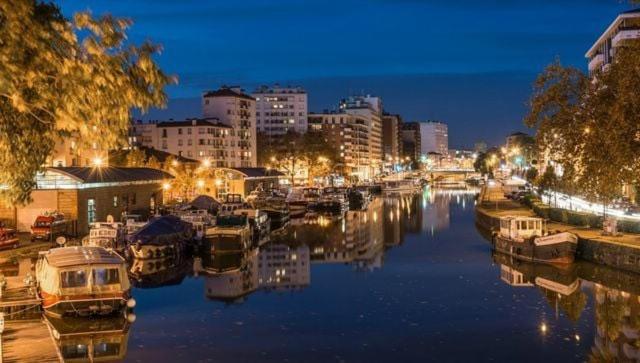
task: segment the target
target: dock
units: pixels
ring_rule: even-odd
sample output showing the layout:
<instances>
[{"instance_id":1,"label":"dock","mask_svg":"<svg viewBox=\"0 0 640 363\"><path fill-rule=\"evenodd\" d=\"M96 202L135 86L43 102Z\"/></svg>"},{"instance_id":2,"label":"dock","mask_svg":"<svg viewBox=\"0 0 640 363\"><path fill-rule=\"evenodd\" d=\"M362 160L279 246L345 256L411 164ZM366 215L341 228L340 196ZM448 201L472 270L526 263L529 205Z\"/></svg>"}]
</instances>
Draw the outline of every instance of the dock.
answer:
<instances>
[{"instance_id":1,"label":"dock","mask_svg":"<svg viewBox=\"0 0 640 363\"><path fill-rule=\"evenodd\" d=\"M5 322L5 326L4 331L1 337L1 351L0 362L4 363L15 362L60 362L57 347L46 324L40 318L31 320L18 320Z\"/></svg>"}]
</instances>

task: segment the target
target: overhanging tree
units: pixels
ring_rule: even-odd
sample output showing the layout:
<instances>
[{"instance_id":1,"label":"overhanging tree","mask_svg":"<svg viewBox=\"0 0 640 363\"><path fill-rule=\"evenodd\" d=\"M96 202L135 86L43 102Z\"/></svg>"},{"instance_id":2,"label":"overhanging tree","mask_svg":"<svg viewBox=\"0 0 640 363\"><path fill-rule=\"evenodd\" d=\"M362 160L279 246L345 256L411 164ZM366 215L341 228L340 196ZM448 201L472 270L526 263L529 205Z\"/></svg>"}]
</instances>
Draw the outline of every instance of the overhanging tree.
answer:
<instances>
[{"instance_id":1,"label":"overhanging tree","mask_svg":"<svg viewBox=\"0 0 640 363\"><path fill-rule=\"evenodd\" d=\"M160 48L150 43L134 46L126 43L126 30L132 23L128 20L105 16L94 18L88 13L78 13L71 19L66 19L54 4L31 0L0 1L0 184L4 186L0 195L6 201L13 203L26 203L35 184L34 177L41 170L57 139L73 135L87 147L97 140L104 149L118 147L124 142L132 107L144 111L153 106L163 106L166 101L164 87L175 80L162 72L152 58Z\"/></svg>"}]
</instances>

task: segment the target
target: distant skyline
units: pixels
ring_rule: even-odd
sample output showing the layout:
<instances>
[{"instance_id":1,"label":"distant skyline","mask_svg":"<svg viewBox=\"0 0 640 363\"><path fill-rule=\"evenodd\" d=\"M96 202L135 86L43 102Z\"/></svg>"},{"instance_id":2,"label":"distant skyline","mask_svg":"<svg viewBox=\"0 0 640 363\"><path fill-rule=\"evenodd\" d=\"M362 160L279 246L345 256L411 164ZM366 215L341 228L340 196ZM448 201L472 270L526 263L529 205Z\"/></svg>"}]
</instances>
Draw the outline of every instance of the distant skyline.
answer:
<instances>
[{"instance_id":1,"label":"distant skyline","mask_svg":"<svg viewBox=\"0 0 640 363\"><path fill-rule=\"evenodd\" d=\"M439 0L348 0L298 1L246 0L241 2L183 0L91 1L57 0L66 16L71 16L75 11L90 10L96 15L107 13L132 19L134 24L127 34L135 44L147 39L163 45L164 50L157 60L165 72L179 76L179 84L168 88L170 99L168 110L152 110L144 119L200 117L200 92L227 84L240 85L250 93L257 85L274 83L300 85L309 91L309 110L317 112L335 107L339 99L352 94L374 94L382 97L387 111L401 114L406 121L437 119L449 125L451 147L470 147L479 139L494 145L503 141L505 136L516 130L527 131L522 122L532 82L536 75L557 56L565 63L587 69L584 54L619 12L630 8L626 3L613 0L549 0L529 1L519 0L453 1Z\"/></svg>"}]
</instances>

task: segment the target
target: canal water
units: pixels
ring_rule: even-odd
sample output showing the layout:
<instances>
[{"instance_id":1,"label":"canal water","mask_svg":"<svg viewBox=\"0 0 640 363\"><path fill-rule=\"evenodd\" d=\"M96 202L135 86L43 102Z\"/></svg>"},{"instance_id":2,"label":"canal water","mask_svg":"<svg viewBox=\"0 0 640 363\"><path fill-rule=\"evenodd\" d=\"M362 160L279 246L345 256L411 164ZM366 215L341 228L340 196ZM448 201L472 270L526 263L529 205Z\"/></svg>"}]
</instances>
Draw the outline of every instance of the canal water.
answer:
<instances>
[{"instance_id":1,"label":"canal water","mask_svg":"<svg viewBox=\"0 0 640 363\"><path fill-rule=\"evenodd\" d=\"M492 253L488 241L474 224L474 190L426 190L413 196L376 198L365 211L350 211L341 220L309 215L272 236L272 242L258 249L239 254L214 257L203 255L171 261L133 261L129 268L136 303L134 322L130 325L124 317L90 319L86 318L53 319L29 309L8 320L2 338L3 358L9 361L50 361L60 357L69 361L110 360L133 362L450 362L473 361L530 362L638 361L640 345L640 276L579 261L566 269L514 261L505 256ZM34 260L2 264L2 274L17 274Z\"/></svg>"},{"instance_id":2,"label":"canal water","mask_svg":"<svg viewBox=\"0 0 640 363\"><path fill-rule=\"evenodd\" d=\"M162 266L138 266L143 272L135 282L136 320L129 328L126 362L245 362L268 361L288 362L477 361L580 361L610 359L638 359L640 316L637 276L582 263L563 271L549 266L517 263L504 256L492 254L489 244L474 224L474 190L427 190L414 196L375 199L365 212L350 212L342 219L309 217L299 220L258 251L221 258L200 257Z\"/></svg>"}]
</instances>

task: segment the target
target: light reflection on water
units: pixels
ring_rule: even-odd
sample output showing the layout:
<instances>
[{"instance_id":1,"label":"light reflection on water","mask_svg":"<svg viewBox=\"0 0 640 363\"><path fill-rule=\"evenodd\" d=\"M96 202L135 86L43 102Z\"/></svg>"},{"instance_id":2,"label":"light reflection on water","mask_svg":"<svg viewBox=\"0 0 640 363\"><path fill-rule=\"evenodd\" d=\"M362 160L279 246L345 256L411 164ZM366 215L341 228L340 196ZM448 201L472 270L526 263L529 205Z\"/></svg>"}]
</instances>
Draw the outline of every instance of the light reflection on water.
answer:
<instances>
[{"instance_id":1,"label":"light reflection on water","mask_svg":"<svg viewBox=\"0 0 640 363\"><path fill-rule=\"evenodd\" d=\"M493 252L474 225L474 190L428 190L412 196L378 198L364 211L350 211L342 219L310 215L272 237L272 241L258 250L221 256L200 255L175 261L136 261L130 266L138 319L130 326L118 320L100 320L89 324L71 320L48 322L69 334L54 340L63 356L85 359L90 351L131 361L393 361L634 361L640 358L640 280L636 275L582 262L565 269L516 261ZM3 335L28 345L30 336L22 324Z\"/></svg>"}]
</instances>

